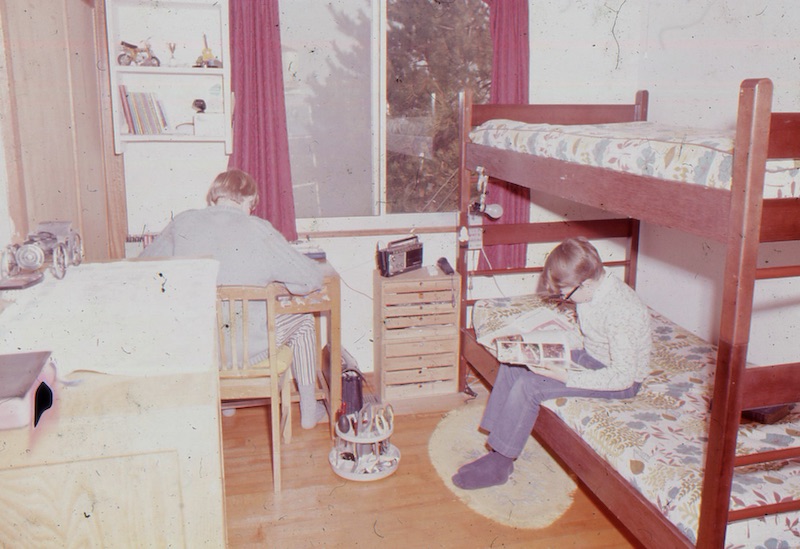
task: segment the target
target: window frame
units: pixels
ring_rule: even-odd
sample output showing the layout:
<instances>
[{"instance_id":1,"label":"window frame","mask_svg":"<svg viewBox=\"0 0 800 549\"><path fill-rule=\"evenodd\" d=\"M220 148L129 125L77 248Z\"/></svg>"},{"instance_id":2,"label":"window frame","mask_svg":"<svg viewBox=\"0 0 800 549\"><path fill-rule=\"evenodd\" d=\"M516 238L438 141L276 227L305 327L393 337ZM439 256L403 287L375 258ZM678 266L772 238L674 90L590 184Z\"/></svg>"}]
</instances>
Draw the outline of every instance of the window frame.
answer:
<instances>
[{"instance_id":1,"label":"window frame","mask_svg":"<svg viewBox=\"0 0 800 549\"><path fill-rule=\"evenodd\" d=\"M394 230L406 232L411 228L447 229L455 228L459 211L411 213L387 213L386 202L387 195L386 160L387 73L387 0L372 0L371 53L370 69L377 78L371 78L371 107L372 119L371 123L372 137L372 191L377 203L373 207L373 215L334 217L296 218L297 232L303 234L326 233L354 233L353 226L358 227L357 231L384 232Z\"/></svg>"}]
</instances>

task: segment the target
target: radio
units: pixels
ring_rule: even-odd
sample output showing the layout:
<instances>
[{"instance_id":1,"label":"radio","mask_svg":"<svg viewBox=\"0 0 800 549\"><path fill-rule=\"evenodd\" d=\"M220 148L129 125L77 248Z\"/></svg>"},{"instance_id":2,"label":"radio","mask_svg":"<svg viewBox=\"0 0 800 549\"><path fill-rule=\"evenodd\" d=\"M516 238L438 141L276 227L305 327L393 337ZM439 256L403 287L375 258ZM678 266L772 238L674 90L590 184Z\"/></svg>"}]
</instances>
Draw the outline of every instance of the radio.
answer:
<instances>
[{"instance_id":1,"label":"radio","mask_svg":"<svg viewBox=\"0 0 800 549\"><path fill-rule=\"evenodd\" d=\"M376 259L378 267L382 276L389 277L422 267L423 257L423 248L417 236L407 238L390 242L387 247L382 249L379 246L376 253Z\"/></svg>"}]
</instances>

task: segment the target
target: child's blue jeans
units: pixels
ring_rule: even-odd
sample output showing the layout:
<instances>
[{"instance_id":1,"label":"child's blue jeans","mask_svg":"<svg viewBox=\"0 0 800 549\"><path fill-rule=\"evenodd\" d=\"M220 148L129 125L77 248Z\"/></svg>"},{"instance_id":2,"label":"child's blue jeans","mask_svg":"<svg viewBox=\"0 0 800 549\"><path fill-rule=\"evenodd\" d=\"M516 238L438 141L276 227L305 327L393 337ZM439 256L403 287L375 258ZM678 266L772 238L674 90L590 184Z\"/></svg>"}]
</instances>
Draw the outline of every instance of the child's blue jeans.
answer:
<instances>
[{"instance_id":1,"label":"child's blue jeans","mask_svg":"<svg viewBox=\"0 0 800 549\"><path fill-rule=\"evenodd\" d=\"M480 427L490 433L488 443L494 450L512 459L516 459L522 451L531 433L543 401L560 397L582 397L616 399L632 398L638 391L641 384L635 383L627 389L607 391L567 387L564 383L535 373L524 366L501 364L496 380L489 397ZM582 350L573 351L572 360L587 368L596 369L607 367Z\"/></svg>"}]
</instances>

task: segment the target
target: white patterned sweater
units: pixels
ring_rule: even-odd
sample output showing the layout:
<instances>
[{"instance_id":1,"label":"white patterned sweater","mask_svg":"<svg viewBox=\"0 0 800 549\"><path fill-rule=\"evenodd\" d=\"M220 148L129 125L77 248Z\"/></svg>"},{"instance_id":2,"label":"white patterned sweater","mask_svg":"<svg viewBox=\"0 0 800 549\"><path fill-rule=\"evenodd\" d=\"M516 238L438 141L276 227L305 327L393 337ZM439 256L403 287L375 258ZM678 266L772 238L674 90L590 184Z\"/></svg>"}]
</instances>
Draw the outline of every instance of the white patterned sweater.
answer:
<instances>
[{"instance_id":1,"label":"white patterned sweater","mask_svg":"<svg viewBox=\"0 0 800 549\"><path fill-rule=\"evenodd\" d=\"M577 314L580 327L584 337L584 348L593 357L608 367L599 370L583 369L569 371L567 386L601 390L620 390L628 388L635 382L642 382L649 373L649 364L652 341L649 311L632 288L610 273L606 273L589 302L577 304Z\"/></svg>"}]
</instances>

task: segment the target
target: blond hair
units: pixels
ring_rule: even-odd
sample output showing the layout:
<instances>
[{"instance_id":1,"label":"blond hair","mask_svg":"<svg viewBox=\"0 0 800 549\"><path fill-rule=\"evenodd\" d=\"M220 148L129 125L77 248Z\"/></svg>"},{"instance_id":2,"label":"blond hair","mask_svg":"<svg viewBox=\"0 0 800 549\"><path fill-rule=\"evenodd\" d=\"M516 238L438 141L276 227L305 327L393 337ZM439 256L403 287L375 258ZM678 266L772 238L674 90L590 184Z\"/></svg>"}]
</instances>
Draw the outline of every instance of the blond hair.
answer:
<instances>
[{"instance_id":1,"label":"blond hair","mask_svg":"<svg viewBox=\"0 0 800 549\"><path fill-rule=\"evenodd\" d=\"M596 248L584 237L566 239L550 252L545 262L542 274L542 284L545 290L554 294L560 293L562 289L575 287L590 279L596 280L600 278L604 271L603 263Z\"/></svg>"},{"instance_id":2,"label":"blond hair","mask_svg":"<svg viewBox=\"0 0 800 549\"><path fill-rule=\"evenodd\" d=\"M219 199L224 198L228 199L240 204L249 198L253 198L252 208L258 203L259 198L257 186L253 177L246 172L238 169L231 169L217 175L207 193L206 200L208 205L216 204Z\"/></svg>"}]
</instances>

